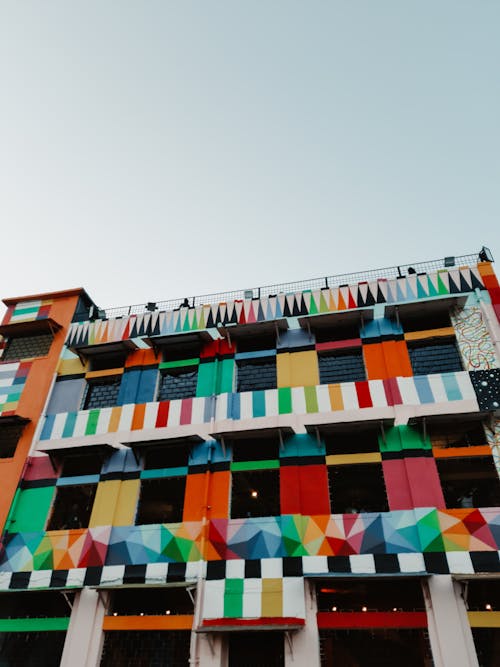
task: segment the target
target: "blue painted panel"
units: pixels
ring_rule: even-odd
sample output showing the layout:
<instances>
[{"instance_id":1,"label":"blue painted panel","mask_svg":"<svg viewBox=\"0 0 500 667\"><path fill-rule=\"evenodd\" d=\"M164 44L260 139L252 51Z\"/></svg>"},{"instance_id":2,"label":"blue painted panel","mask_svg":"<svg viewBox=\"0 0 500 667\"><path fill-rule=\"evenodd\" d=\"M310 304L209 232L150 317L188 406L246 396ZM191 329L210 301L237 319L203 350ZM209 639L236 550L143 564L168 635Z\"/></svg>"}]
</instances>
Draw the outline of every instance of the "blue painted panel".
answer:
<instances>
[{"instance_id":1,"label":"blue painted panel","mask_svg":"<svg viewBox=\"0 0 500 667\"><path fill-rule=\"evenodd\" d=\"M84 377L74 379L55 382L54 386L47 409L47 414L53 414L69 412L75 412L80 409L83 394L86 382Z\"/></svg>"},{"instance_id":2,"label":"blue painted panel","mask_svg":"<svg viewBox=\"0 0 500 667\"><path fill-rule=\"evenodd\" d=\"M140 370L135 370L123 374L119 392L117 402L118 405L136 403L136 400L138 389L141 372Z\"/></svg>"},{"instance_id":3,"label":"blue painted panel","mask_svg":"<svg viewBox=\"0 0 500 667\"><path fill-rule=\"evenodd\" d=\"M141 372L136 400L135 402L140 404L150 402L155 400L155 394L158 372L156 368L142 370Z\"/></svg>"}]
</instances>

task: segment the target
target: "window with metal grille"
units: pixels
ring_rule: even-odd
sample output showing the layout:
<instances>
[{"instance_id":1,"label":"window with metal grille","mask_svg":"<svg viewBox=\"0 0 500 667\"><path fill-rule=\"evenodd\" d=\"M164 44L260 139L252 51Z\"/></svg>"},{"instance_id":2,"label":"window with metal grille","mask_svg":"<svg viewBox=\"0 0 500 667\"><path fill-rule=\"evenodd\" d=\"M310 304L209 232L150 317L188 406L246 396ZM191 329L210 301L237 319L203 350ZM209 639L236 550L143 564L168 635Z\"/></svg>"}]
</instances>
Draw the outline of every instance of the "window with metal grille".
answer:
<instances>
[{"instance_id":1,"label":"window with metal grille","mask_svg":"<svg viewBox=\"0 0 500 667\"><path fill-rule=\"evenodd\" d=\"M0 632L0 664L12 667L59 667L66 635L65 631L53 631L47 632L39 631L31 632Z\"/></svg>"},{"instance_id":2,"label":"window with metal grille","mask_svg":"<svg viewBox=\"0 0 500 667\"><path fill-rule=\"evenodd\" d=\"M228 644L229 642L229 654L228 667L255 667L257 664L260 667L283 667L285 663L284 660L284 632L267 631L256 636L255 632L235 632L229 633Z\"/></svg>"},{"instance_id":3,"label":"window with metal grille","mask_svg":"<svg viewBox=\"0 0 500 667\"><path fill-rule=\"evenodd\" d=\"M321 384L331 384L354 381L361 381L366 379L366 374L361 347L356 349L351 349L347 352L324 353L320 354L318 358L319 363L320 381Z\"/></svg>"},{"instance_id":4,"label":"window with metal grille","mask_svg":"<svg viewBox=\"0 0 500 667\"><path fill-rule=\"evenodd\" d=\"M486 444L486 436L481 422L476 420L463 421L456 420L438 423L428 423L427 430L433 447L438 448L463 447L478 446Z\"/></svg>"},{"instance_id":5,"label":"window with metal grille","mask_svg":"<svg viewBox=\"0 0 500 667\"><path fill-rule=\"evenodd\" d=\"M320 630L320 654L322 667L329 667L336 664L348 667L354 667L368 665L372 667L421 667L432 667L434 664L427 630L421 629L394 628L379 629Z\"/></svg>"},{"instance_id":6,"label":"window with metal grille","mask_svg":"<svg viewBox=\"0 0 500 667\"><path fill-rule=\"evenodd\" d=\"M469 457L437 459L436 463L447 508L500 507L500 481L492 457L487 457Z\"/></svg>"},{"instance_id":7,"label":"window with metal grille","mask_svg":"<svg viewBox=\"0 0 500 667\"><path fill-rule=\"evenodd\" d=\"M417 343L408 344L408 349L411 363L414 375L424 375L437 373L458 372L463 370L461 358L455 340L447 338L443 339L435 339L431 342L417 344Z\"/></svg>"},{"instance_id":8,"label":"window with metal grille","mask_svg":"<svg viewBox=\"0 0 500 667\"><path fill-rule=\"evenodd\" d=\"M2 361L9 361L47 356L54 338L51 332L32 336L21 336L9 339L2 356Z\"/></svg>"},{"instance_id":9,"label":"window with metal grille","mask_svg":"<svg viewBox=\"0 0 500 667\"><path fill-rule=\"evenodd\" d=\"M159 667L164 664L173 667L185 667L190 664L190 647L191 631L113 631L104 633L104 642L101 660L101 667L113 667L131 665L138 667Z\"/></svg>"},{"instance_id":10,"label":"window with metal grille","mask_svg":"<svg viewBox=\"0 0 500 667\"><path fill-rule=\"evenodd\" d=\"M9 458L14 456L17 446L19 440L23 431L24 425L20 424L7 424L3 425L0 425L0 458Z\"/></svg>"},{"instance_id":11,"label":"window with metal grille","mask_svg":"<svg viewBox=\"0 0 500 667\"><path fill-rule=\"evenodd\" d=\"M243 392L277 388L276 358L273 356L260 358L241 360L237 360L237 392Z\"/></svg>"},{"instance_id":12,"label":"window with metal grille","mask_svg":"<svg viewBox=\"0 0 500 667\"><path fill-rule=\"evenodd\" d=\"M278 516L280 512L279 470L258 470L232 471L231 512L231 518L238 518L272 516Z\"/></svg>"},{"instance_id":13,"label":"window with metal grille","mask_svg":"<svg viewBox=\"0 0 500 667\"><path fill-rule=\"evenodd\" d=\"M93 380L88 382L85 395L83 401L82 409L92 409L116 406L120 388L121 380L121 376L114 376Z\"/></svg>"},{"instance_id":14,"label":"window with metal grille","mask_svg":"<svg viewBox=\"0 0 500 667\"><path fill-rule=\"evenodd\" d=\"M88 527L97 488L97 484L82 484L84 485L64 486L60 486L56 488L56 493L49 521L47 526L47 530L58 530L84 528Z\"/></svg>"},{"instance_id":15,"label":"window with metal grille","mask_svg":"<svg viewBox=\"0 0 500 667\"><path fill-rule=\"evenodd\" d=\"M141 487L135 525L181 522L183 513L186 479L185 475L181 477L176 477L156 479L145 479L141 480Z\"/></svg>"},{"instance_id":16,"label":"window with metal grille","mask_svg":"<svg viewBox=\"0 0 500 667\"><path fill-rule=\"evenodd\" d=\"M479 665L482 667L498 667L498 658L500 654L500 628L496 627L474 627L472 630L473 639L477 655Z\"/></svg>"},{"instance_id":17,"label":"window with metal grille","mask_svg":"<svg viewBox=\"0 0 500 667\"><path fill-rule=\"evenodd\" d=\"M198 374L198 366L185 366L187 367L175 368L162 371L160 377L157 401L163 401L194 397L196 393Z\"/></svg>"},{"instance_id":18,"label":"window with metal grille","mask_svg":"<svg viewBox=\"0 0 500 667\"><path fill-rule=\"evenodd\" d=\"M348 513L381 512L388 511L388 505L382 467L380 463L365 463L349 465L334 465L328 467L328 473L331 509L332 513Z\"/></svg>"}]
</instances>

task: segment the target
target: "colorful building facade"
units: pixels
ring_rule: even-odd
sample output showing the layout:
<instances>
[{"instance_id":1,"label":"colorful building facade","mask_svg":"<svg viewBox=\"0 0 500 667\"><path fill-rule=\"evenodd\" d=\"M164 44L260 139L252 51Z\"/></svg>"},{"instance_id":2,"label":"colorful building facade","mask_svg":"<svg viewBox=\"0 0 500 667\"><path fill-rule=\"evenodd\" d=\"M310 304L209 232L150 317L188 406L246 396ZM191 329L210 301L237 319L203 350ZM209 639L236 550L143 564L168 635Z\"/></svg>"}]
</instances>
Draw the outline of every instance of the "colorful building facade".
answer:
<instances>
[{"instance_id":1,"label":"colorful building facade","mask_svg":"<svg viewBox=\"0 0 500 667\"><path fill-rule=\"evenodd\" d=\"M380 665L493 666L500 662L500 288L491 264L482 254L349 277L345 280L332 278L277 290L250 290L229 299L196 300L109 311L99 310L82 289L6 300L0 373L0 447L2 539L0 557L0 658L13 665L198 665L214 667L253 665Z\"/></svg>"}]
</instances>

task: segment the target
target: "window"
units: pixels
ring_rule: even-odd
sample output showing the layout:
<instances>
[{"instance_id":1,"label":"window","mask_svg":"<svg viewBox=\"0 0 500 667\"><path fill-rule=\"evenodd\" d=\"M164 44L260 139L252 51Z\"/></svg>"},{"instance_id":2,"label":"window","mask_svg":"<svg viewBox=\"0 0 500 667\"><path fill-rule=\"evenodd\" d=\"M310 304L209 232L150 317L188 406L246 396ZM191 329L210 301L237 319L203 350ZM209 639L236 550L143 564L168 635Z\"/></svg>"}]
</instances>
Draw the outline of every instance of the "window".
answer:
<instances>
[{"instance_id":1,"label":"window","mask_svg":"<svg viewBox=\"0 0 500 667\"><path fill-rule=\"evenodd\" d=\"M357 322L345 322L333 325L314 328L316 343L325 343L329 342L350 340L355 339L359 339L360 335L359 326Z\"/></svg>"},{"instance_id":2,"label":"window","mask_svg":"<svg viewBox=\"0 0 500 667\"><path fill-rule=\"evenodd\" d=\"M189 446L186 444L168 444L164 445L149 445L145 448L143 457L144 465L144 470L160 469L184 467L188 467L189 451Z\"/></svg>"},{"instance_id":3,"label":"window","mask_svg":"<svg viewBox=\"0 0 500 667\"><path fill-rule=\"evenodd\" d=\"M344 612L363 611L363 607L368 611L425 611L425 604L421 584L417 579L405 579L401 578L397 580L388 580L380 581L364 579L360 581L350 580L327 580L317 583L316 591L319 612Z\"/></svg>"},{"instance_id":4,"label":"window","mask_svg":"<svg viewBox=\"0 0 500 667\"><path fill-rule=\"evenodd\" d=\"M115 615L123 616L138 615L171 615L194 614L193 603L185 587L142 588L119 589L112 592L110 610Z\"/></svg>"},{"instance_id":5,"label":"window","mask_svg":"<svg viewBox=\"0 0 500 667\"><path fill-rule=\"evenodd\" d=\"M9 339L6 347L3 353L2 361L12 361L22 359L41 357L46 356L50 349L53 339L52 333L46 333L42 334L29 336L20 336Z\"/></svg>"},{"instance_id":6,"label":"window","mask_svg":"<svg viewBox=\"0 0 500 667\"><path fill-rule=\"evenodd\" d=\"M97 475L101 473L102 461L100 457L93 454L76 454L74 455L68 455L64 457L62 468L61 477L66 477L86 475Z\"/></svg>"},{"instance_id":7,"label":"window","mask_svg":"<svg viewBox=\"0 0 500 667\"><path fill-rule=\"evenodd\" d=\"M27 632L1 632L0 637L0 662L4 665L30 667L36 665L42 667L59 667L63 650L66 635L65 631L31 631Z\"/></svg>"},{"instance_id":8,"label":"window","mask_svg":"<svg viewBox=\"0 0 500 667\"><path fill-rule=\"evenodd\" d=\"M332 513L347 513L380 512L388 511L388 506L382 469L381 463L363 463L361 464L328 466L328 473L331 509Z\"/></svg>"},{"instance_id":9,"label":"window","mask_svg":"<svg viewBox=\"0 0 500 667\"><path fill-rule=\"evenodd\" d=\"M344 431L340 430L325 434L324 438L327 455L337 455L380 452L378 439L380 432L380 427L356 428L354 427Z\"/></svg>"},{"instance_id":10,"label":"window","mask_svg":"<svg viewBox=\"0 0 500 667\"><path fill-rule=\"evenodd\" d=\"M261 517L268 516L278 516L280 512L279 485L279 470L260 469L262 470L232 471L231 518Z\"/></svg>"},{"instance_id":11,"label":"window","mask_svg":"<svg viewBox=\"0 0 500 667\"><path fill-rule=\"evenodd\" d=\"M438 471L447 508L491 507L500 505L500 481L492 457L465 457L463 458L449 458L436 460Z\"/></svg>"},{"instance_id":12,"label":"window","mask_svg":"<svg viewBox=\"0 0 500 667\"><path fill-rule=\"evenodd\" d=\"M237 361L237 391L240 392L273 389L277 387L276 356L267 356L260 358L254 358Z\"/></svg>"},{"instance_id":13,"label":"window","mask_svg":"<svg viewBox=\"0 0 500 667\"><path fill-rule=\"evenodd\" d=\"M267 350L272 350L276 349L276 335L275 331L268 331L266 332L256 333L252 335L248 334L238 336L234 335L236 343L236 348L238 353L249 352L253 352Z\"/></svg>"},{"instance_id":14,"label":"window","mask_svg":"<svg viewBox=\"0 0 500 667\"><path fill-rule=\"evenodd\" d=\"M284 639L283 632L267 631L265 633L245 632L235 632L229 633L229 654L228 667L248 667L258 665L262 667L284 667Z\"/></svg>"},{"instance_id":15,"label":"window","mask_svg":"<svg viewBox=\"0 0 500 667\"><path fill-rule=\"evenodd\" d=\"M115 667L123 665L135 665L139 667L166 665L170 667L185 667L190 664L190 649L191 631L156 631L133 630L129 631L110 631L104 633L104 643L100 667Z\"/></svg>"},{"instance_id":16,"label":"window","mask_svg":"<svg viewBox=\"0 0 500 667\"><path fill-rule=\"evenodd\" d=\"M57 617L61 618L70 616L71 611L68 601L72 602L74 598L74 593L70 592L67 593L67 600L60 592L50 591L24 591L12 593L7 592L0 594L0 619L16 619Z\"/></svg>"},{"instance_id":17,"label":"window","mask_svg":"<svg viewBox=\"0 0 500 667\"><path fill-rule=\"evenodd\" d=\"M463 370L460 354L454 339L446 338L432 340L428 339L424 342L413 342L408 344L408 349L411 363L414 375L424 375L436 373L458 372Z\"/></svg>"},{"instance_id":18,"label":"window","mask_svg":"<svg viewBox=\"0 0 500 667\"><path fill-rule=\"evenodd\" d=\"M126 362L127 354L126 352L117 352L115 353L97 353L90 358L90 367L91 371L95 371L111 369L123 368Z\"/></svg>"},{"instance_id":19,"label":"window","mask_svg":"<svg viewBox=\"0 0 500 667\"><path fill-rule=\"evenodd\" d=\"M279 452L280 442L278 437L269 437L244 438L232 441L232 462L254 462L268 460L274 460L278 461L279 457Z\"/></svg>"},{"instance_id":20,"label":"window","mask_svg":"<svg viewBox=\"0 0 500 667\"><path fill-rule=\"evenodd\" d=\"M19 440L23 431L24 425L20 424L4 424L0 426L0 458L9 458L14 456L17 446Z\"/></svg>"},{"instance_id":21,"label":"window","mask_svg":"<svg viewBox=\"0 0 500 667\"><path fill-rule=\"evenodd\" d=\"M84 485L64 486L60 486L56 488L56 494L50 518L47 526L47 530L56 530L84 528L88 527L97 488L97 484L82 484Z\"/></svg>"},{"instance_id":22,"label":"window","mask_svg":"<svg viewBox=\"0 0 500 667\"><path fill-rule=\"evenodd\" d=\"M452 325L448 308L438 308L431 310L427 310L420 307L418 310L412 309L408 311L403 307L399 307L399 321L405 332L409 332L426 331L434 329L438 329L451 327Z\"/></svg>"},{"instance_id":23,"label":"window","mask_svg":"<svg viewBox=\"0 0 500 667\"><path fill-rule=\"evenodd\" d=\"M173 400L194 397L196 394L198 375L198 366L196 365L177 368L171 368L167 370L162 370L160 376L160 380L157 399L159 401Z\"/></svg>"},{"instance_id":24,"label":"window","mask_svg":"<svg viewBox=\"0 0 500 667\"><path fill-rule=\"evenodd\" d=\"M90 409L110 407L116 406L118 398L121 382L121 376L111 376L88 381L83 401L82 409Z\"/></svg>"},{"instance_id":25,"label":"window","mask_svg":"<svg viewBox=\"0 0 500 667\"><path fill-rule=\"evenodd\" d=\"M466 601L468 611L500 611L500 579L480 579L472 579L467 581L466 592Z\"/></svg>"},{"instance_id":26,"label":"window","mask_svg":"<svg viewBox=\"0 0 500 667\"><path fill-rule=\"evenodd\" d=\"M463 447L480 446L486 444L486 438L481 421L463 421L455 420L451 422L431 424L427 427L433 448L441 449L455 447Z\"/></svg>"},{"instance_id":27,"label":"window","mask_svg":"<svg viewBox=\"0 0 500 667\"><path fill-rule=\"evenodd\" d=\"M331 384L354 381L361 381L366 379L366 376L362 352L361 348L352 348L347 351L337 351L334 353L322 353L318 356L320 377L320 384Z\"/></svg>"},{"instance_id":28,"label":"window","mask_svg":"<svg viewBox=\"0 0 500 667\"><path fill-rule=\"evenodd\" d=\"M186 477L176 477L156 479L145 479L141 480L141 486L140 495L136 519L136 525L181 522L183 513Z\"/></svg>"}]
</instances>

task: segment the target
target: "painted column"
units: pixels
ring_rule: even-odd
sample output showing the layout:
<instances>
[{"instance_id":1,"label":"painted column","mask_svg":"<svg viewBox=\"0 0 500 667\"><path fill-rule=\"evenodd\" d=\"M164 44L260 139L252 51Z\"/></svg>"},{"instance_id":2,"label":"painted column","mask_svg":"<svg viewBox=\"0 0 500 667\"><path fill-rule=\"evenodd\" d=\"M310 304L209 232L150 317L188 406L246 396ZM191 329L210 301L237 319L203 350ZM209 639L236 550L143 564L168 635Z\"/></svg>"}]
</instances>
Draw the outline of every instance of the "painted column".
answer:
<instances>
[{"instance_id":1,"label":"painted column","mask_svg":"<svg viewBox=\"0 0 500 667\"><path fill-rule=\"evenodd\" d=\"M84 588L76 596L67 633L60 667L93 667L99 665L103 639L104 639L102 627L107 603L107 594L93 589Z\"/></svg>"},{"instance_id":2,"label":"painted column","mask_svg":"<svg viewBox=\"0 0 500 667\"><path fill-rule=\"evenodd\" d=\"M319 633L317 623L317 604L314 586L314 582L308 580L304 580L305 608L305 625L303 629L295 632L291 631L287 638L285 635L285 667L296 666L320 667L320 656Z\"/></svg>"},{"instance_id":3,"label":"painted column","mask_svg":"<svg viewBox=\"0 0 500 667\"><path fill-rule=\"evenodd\" d=\"M454 581L450 575L433 575L424 584L424 594L428 619L428 629L435 667L478 667L478 661L474 645L471 628L468 620L465 603L461 595L461 588L459 583Z\"/></svg>"}]
</instances>

